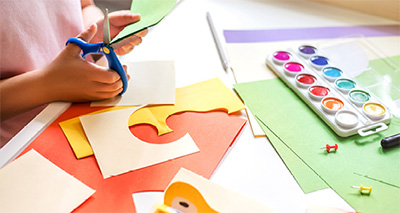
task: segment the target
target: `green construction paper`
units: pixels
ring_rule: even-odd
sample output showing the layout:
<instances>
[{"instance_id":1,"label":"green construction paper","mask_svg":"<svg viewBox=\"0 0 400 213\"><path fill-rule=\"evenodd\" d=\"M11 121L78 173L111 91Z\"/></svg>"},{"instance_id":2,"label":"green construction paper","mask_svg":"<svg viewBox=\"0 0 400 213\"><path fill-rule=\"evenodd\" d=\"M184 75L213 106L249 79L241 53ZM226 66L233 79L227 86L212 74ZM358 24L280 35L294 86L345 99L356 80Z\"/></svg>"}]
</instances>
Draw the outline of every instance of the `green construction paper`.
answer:
<instances>
[{"instance_id":1,"label":"green construction paper","mask_svg":"<svg viewBox=\"0 0 400 213\"><path fill-rule=\"evenodd\" d=\"M269 130L267 126L260 124L261 127L268 137L269 140L277 151L284 162L292 174L296 174L295 179L304 193L308 193L319 190L324 189L329 187L318 175L293 152L290 149L286 144L281 141L279 137ZM260 123L260 121L257 122Z\"/></svg>"},{"instance_id":2,"label":"green construction paper","mask_svg":"<svg viewBox=\"0 0 400 213\"><path fill-rule=\"evenodd\" d=\"M380 140L384 137L392 135L400 132L400 119L394 117L388 129L381 133L365 137L355 136L344 138L338 136L298 97L278 79L246 83L235 85L235 89L255 116L272 132L297 156L306 165L355 209L362 212L394 212L400 210L400 172L400 147L384 151L380 146ZM362 195L355 189L350 187L360 185L373 186L373 192L369 195ZM327 153L321 148L328 144L336 144L340 147L336 153ZM308 178L305 174L312 176L308 173L296 174L292 168L298 164L287 165L299 183L304 178ZM271 140L275 147L278 141ZM290 164L290 160L284 159L285 163ZM281 158L285 157L281 152Z\"/></svg>"},{"instance_id":3,"label":"green construction paper","mask_svg":"<svg viewBox=\"0 0 400 213\"><path fill-rule=\"evenodd\" d=\"M157 24L173 9L176 3L176 0L132 0L131 9L131 13L136 14L141 14L141 19L137 22L127 26L114 38L111 44L114 44L132 35Z\"/></svg>"},{"instance_id":4,"label":"green construction paper","mask_svg":"<svg viewBox=\"0 0 400 213\"><path fill-rule=\"evenodd\" d=\"M282 159L305 194L307 193L322 189L328 188L324 181L308 166L284 143L280 139L277 135L273 134L267 126L262 125L259 120L257 120L263 130L271 143ZM262 81L257 82L238 84L234 85L235 89L252 113L257 113L261 112L265 110L265 106L269 104L269 98L264 98L264 93L269 93L268 88L264 88L269 85ZM284 89L285 95L290 96L289 99L297 98L297 96L293 93ZM277 87L284 88L285 86L279 79L275 79L276 84L278 84ZM278 96L273 98L278 98L281 94L274 94Z\"/></svg>"}]
</instances>

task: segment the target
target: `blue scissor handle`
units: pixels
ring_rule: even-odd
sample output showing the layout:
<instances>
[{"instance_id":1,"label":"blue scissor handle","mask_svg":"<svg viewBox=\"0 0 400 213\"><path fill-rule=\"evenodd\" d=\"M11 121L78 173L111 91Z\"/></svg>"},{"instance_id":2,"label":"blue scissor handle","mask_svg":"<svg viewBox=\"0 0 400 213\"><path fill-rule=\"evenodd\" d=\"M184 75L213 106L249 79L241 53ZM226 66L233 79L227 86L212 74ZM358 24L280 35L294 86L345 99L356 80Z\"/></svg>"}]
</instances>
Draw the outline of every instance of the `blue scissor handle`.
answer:
<instances>
[{"instance_id":1,"label":"blue scissor handle","mask_svg":"<svg viewBox=\"0 0 400 213\"><path fill-rule=\"evenodd\" d=\"M119 74L123 84L123 89L121 93L118 95L122 95L125 92L127 88L128 82L127 76L119 60L112 47L109 46L101 42L99 43L88 43L78 38L70 38L69 40L68 38L66 45L69 43L73 43L77 45L81 48L83 52L82 57L84 57L88 54L95 53L102 54L106 56L108 62L109 68L114 70Z\"/></svg>"}]
</instances>

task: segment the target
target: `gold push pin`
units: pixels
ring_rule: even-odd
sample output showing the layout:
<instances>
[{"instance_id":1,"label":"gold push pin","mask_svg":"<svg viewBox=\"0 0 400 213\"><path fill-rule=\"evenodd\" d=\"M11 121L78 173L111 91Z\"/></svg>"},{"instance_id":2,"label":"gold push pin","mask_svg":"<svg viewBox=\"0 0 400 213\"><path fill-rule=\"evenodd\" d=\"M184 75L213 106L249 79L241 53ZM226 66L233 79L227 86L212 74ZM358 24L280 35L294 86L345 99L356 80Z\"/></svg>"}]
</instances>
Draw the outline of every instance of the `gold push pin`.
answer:
<instances>
[{"instance_id":1,"label":"gold push pin","mask_svg":"<svg viewBox=\"0 0 400 213\"><path fill-rule=\"evenodd\" d=\"M359 189L361 194L367 194L369 195L372 191L372 187L365 187L362 185L358 186L352 186L352 188L354 188Z\"/></svg>"}]
</instances>

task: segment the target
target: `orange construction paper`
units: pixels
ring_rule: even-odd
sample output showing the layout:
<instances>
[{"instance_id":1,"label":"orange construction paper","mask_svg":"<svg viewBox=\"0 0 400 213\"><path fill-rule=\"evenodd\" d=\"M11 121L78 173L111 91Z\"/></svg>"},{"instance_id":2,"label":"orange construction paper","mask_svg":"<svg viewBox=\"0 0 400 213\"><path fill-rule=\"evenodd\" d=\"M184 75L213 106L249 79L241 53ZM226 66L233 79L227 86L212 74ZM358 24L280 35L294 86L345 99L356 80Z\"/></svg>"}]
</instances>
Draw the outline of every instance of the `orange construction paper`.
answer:
<instances>
[{"instance_id":1,"label":"orange construction paper","mask_svg":"<svg viewBox=\"0 0 400 213\"><path fill-rule=\"evenodd\" d=\"M166 123L166 119L173 114L186 111L205 112L220 109L228 112L228 114L239 111L245 108L245 107L241 100L228 88L224 84L218 77L184 87L176 89L176 101L174 105L160 105L148 106L140 109L133 113L129 120L129 126L146 123L153 125L157 128L158 134L161 135L173 131ZM60 125L69 141L78 159L93 155L93 151L85 135L78 117L61 122ZM114 107L101 110L95 113L127 108L121 106L119 107Z\"/></svg>"},{"instance_id":2,"label":"orange construction paper","mask_svg":"<svg viewBox=\"0 0 400 213\"><path fill-rule=\"evenodd\" d=\"M120 175L106 179L103 178L94 156L89 157L77 160L66 138L58 124L61 121L94 111L95 109L88 107L88 104L74 104L31 143L23 153L33 148L56 165L96 191L88 200L75 210L77 212L135 212L134 204L132 200L132 193L147 191L163 191L182 166L206 178L209 178L217 166L232 142L234 141L244 125L246 120L233 115L229 115L225 112L215 111L204 113L186 112L173 115L167 119L167 124L175 131L158 137L158 135L155 127L147 124L136 125L130 128L131 132L137 137L142 140L160 144L177 140L187 133L189 133L199 148L200 152L148 167L133 171Z\"/></svg>"}]
</instances>

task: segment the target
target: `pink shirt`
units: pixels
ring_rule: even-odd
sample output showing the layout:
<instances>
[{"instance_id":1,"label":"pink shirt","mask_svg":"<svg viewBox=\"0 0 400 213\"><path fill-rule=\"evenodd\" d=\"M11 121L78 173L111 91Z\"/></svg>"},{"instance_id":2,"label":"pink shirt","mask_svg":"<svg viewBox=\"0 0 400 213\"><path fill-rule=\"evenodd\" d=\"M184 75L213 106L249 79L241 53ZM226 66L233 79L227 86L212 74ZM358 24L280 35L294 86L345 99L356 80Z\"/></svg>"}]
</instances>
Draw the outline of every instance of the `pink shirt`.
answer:
<instances>
[{"instance_id":1,"label":"pink shirt","mask_svg":"<svg viewBox=\"0 0 400 213\"><path fill-rule=\"evenodd\" d=\"M8 1L0 1L0 12L1 16L0 35L0 78L4 79L37 69L47 65L53 60L64 47L68 38L77 36L82 31L83 27L81 5L79 0L37 0L33 1L21 0L12 0ZM10 119L1 122L0 127L0 148L2 146L40 112L43 107L22 114Z\"/></svg>"}]
</instances>

